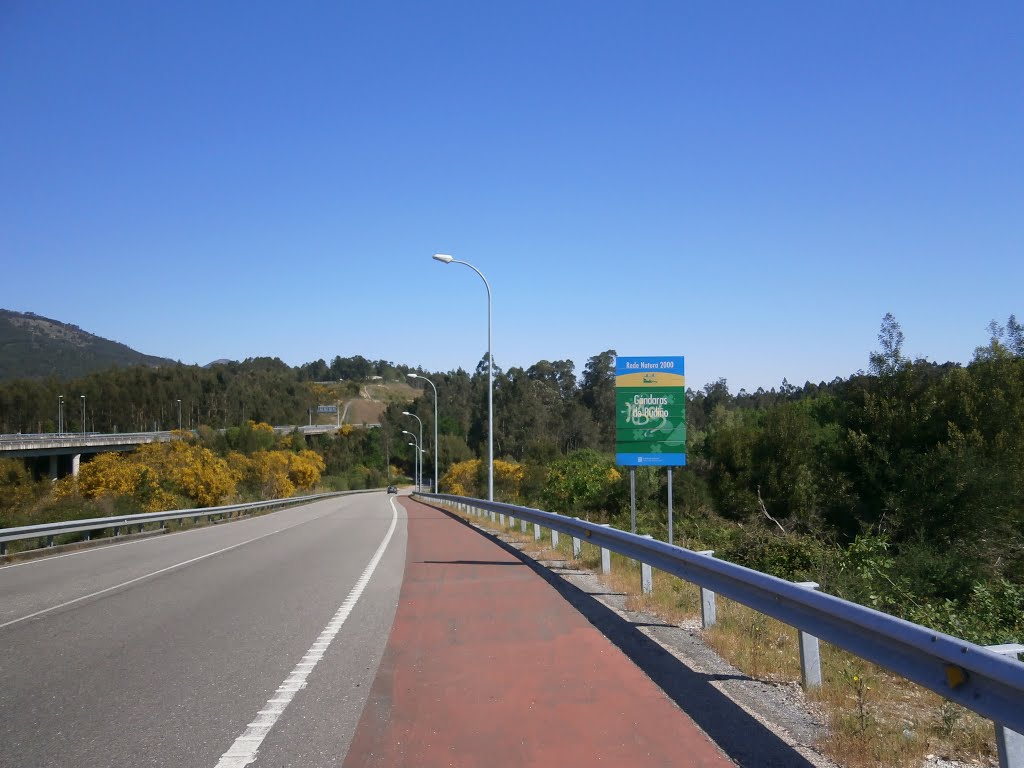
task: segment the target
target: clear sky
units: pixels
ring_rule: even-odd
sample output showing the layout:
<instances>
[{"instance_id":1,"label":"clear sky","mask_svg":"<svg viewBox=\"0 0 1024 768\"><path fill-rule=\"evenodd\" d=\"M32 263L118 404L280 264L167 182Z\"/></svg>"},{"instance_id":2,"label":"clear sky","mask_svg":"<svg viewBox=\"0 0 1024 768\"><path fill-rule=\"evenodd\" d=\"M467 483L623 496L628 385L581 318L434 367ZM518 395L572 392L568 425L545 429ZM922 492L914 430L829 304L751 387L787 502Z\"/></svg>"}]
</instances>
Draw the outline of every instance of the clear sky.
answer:
<instances>
[{"instance_id":1,"label":"clear sky","mask_svg":"<svg viewBox=\"0 0 1024 768\"><path fill-rule=\"evenodd\" d=\"M502 368L570 357L581 372L587 358L611 348L624 355L685 355L691 388L724 376L732 389L827 380L865 368L884 313L893 311L905 331L907 355L967 362L990 320L1024 315L1024 2L604 2L139 2L2 0L0 12L0 307L53 317L151 354L202 364L221 358L276 356L291 364L358 354L438 371L474 367L486 350L486 300L482 282L468 268L431 261L439 250L475 264L493 285L494 358Z\"/></svg>"}]
</instances>

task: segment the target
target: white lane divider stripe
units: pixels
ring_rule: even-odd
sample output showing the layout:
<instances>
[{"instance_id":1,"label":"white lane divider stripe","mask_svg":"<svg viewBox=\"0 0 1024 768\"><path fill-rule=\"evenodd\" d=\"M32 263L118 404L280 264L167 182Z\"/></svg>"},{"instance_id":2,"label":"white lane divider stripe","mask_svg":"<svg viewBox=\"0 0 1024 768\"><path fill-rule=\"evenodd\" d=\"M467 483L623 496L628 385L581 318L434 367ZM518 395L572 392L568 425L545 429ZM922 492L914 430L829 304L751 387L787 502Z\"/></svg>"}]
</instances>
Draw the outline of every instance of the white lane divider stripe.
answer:
<instances>
[{"instance_id":1,"label":"white lane divider stripe","mask_svg":"<svg viewBox=\"0 0 1024 768\"><path fill-rule=\"evenodd\" d=\"M255 761L259 747L284 710L299 691L306 687L306 680L345 622L371 578L385 551L397 526L397 509L391 499L392 517L390 526L383 540L344 602L309 650L271 697L257 713L256 717L221 757L215 768L242 768Z\"/></svg>"},{"instance_id":2,"label":"white lane divider stripe","mask_svg":"<svg viewBox=\"0 0 1024 768\"><path fill-rule=\"evenodd\" d=\"M58 605L52 606L22 617L0 624L1 629L27 620L77 603L121 588L175 569L200 561L290 529L291 528L282 528L215 551L181 562L172 565L92 593L72 599Z\"/></svg>"}]
</instances>

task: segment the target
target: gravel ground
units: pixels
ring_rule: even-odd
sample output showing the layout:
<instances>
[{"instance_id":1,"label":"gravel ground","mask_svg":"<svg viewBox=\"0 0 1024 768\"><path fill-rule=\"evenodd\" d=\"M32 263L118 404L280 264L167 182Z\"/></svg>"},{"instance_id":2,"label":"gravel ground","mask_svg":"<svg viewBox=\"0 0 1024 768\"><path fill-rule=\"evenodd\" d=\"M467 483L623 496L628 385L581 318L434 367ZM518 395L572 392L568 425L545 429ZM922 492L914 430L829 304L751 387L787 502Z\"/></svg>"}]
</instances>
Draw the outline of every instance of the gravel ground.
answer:
<instances>
[{"instance_id":1,"label":"gravel ground","mask_svg":"<svg viewBox=\"0 0 1024 768\"><path fill-rule=\"evenodd\" d=\"M565 561L539 561L530 556L523 545L504 536L497 536L497 541L524 554L540 574L653 679L737 765L746 768L769 768L791 766L798 768L840 768L837 764L817 751L813 745L826 740L829 734L821 718L804 695L799 683L770 683L749 678L703 643L699 618L673 626L653 614L627 610L625 594L608 593L608 587L592 572L567 568ZM946 760L929 754L921 768L975 768L972 764ZM493 538L493 533L476 526Z\"/></svg>"}]
</instances>

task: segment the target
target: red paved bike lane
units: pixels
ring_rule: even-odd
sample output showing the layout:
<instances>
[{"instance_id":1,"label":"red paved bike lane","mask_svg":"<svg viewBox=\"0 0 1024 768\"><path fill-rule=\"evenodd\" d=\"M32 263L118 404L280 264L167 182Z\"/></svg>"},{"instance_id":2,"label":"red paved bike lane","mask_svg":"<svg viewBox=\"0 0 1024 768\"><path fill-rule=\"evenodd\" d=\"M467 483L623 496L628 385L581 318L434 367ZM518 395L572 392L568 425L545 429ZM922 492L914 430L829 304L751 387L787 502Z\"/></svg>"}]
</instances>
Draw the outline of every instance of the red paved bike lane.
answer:
<instances>
[{"instance_id":1,"label":"red paved bike lane","mask_svg":"<svg viewBox=\"0 0 1024 768\"><path fill-rule=\"evenodd\" d=\"M527 565L489 539L439 511L410 500L402 500L408 514L407 564L398 608L388 644L344 765L348 768L373 766L470 767L616 765L712 767L734 765L653 682Z\"/></svg>"}]
</instances>

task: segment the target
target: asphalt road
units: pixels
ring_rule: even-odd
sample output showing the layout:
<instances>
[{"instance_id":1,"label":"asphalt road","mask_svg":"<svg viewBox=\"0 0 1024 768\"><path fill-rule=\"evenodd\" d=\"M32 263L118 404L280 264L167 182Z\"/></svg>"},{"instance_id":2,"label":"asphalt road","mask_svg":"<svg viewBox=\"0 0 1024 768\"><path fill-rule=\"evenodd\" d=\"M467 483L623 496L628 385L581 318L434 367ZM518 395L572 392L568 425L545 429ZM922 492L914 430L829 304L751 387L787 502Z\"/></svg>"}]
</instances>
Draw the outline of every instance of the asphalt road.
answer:
<instances>
[{"instance_id":1,"label":"asphalt road","mask_svg":"<svg viewBox=\"0 0 1024 768\"><path fill-rule=\"evenodd\" d=\"M381 492L332 499L260 517L0 568L0 766L211 766L336 766L344 759L386 645L398 601L406 556L405 509Z\"/></svg>"}]
</instances>

